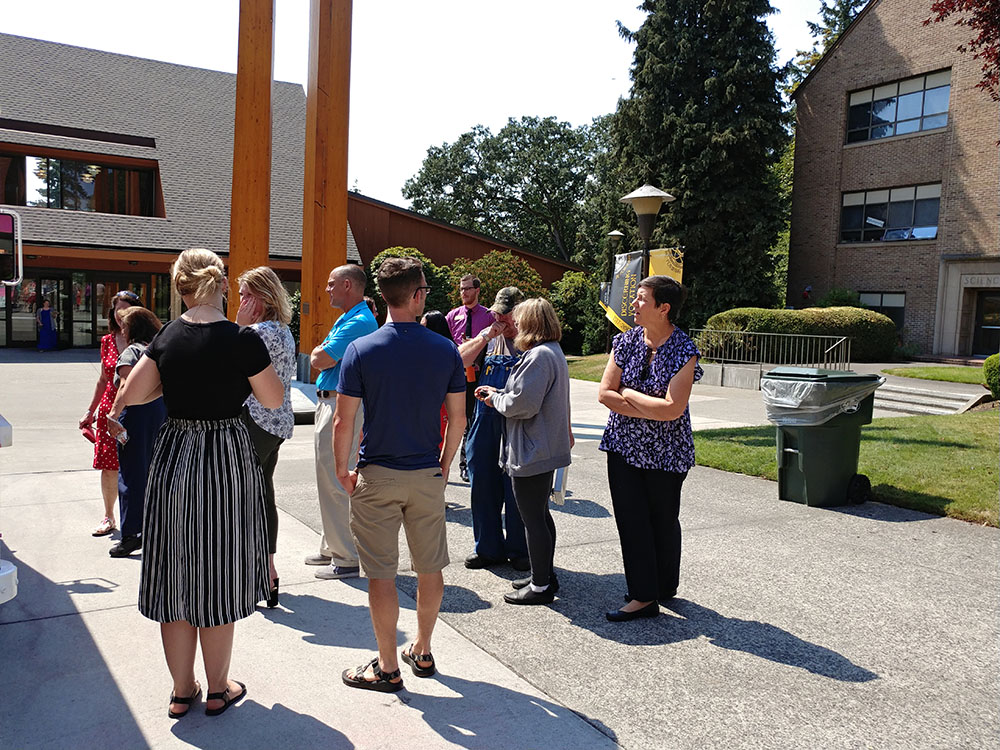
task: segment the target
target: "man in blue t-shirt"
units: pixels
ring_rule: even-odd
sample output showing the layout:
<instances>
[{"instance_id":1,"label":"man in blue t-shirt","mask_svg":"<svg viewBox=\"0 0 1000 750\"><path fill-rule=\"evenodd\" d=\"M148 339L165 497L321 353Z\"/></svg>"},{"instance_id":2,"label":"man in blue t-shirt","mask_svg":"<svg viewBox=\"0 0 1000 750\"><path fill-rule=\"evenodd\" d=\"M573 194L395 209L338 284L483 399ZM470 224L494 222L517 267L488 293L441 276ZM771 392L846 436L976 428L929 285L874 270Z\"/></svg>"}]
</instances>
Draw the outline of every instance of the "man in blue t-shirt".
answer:
<instances>
[{"instance_id":1,"label":"man in blue t-shirt","mask_svg":"<svg viewBox=\"0 0 1000 750\"><path fill-rule=\"evenodd\" d=\"M399 691L403 686L395 650L398 600L395 582L398 563L398 536L400 524L405 529L413 569L418 575L417 612L417 638L399 654L417 677L428 677L436 672L431 650L431 637L443 594L443 569L448 563L444 493L451 463L465 431L465 373L456 345L416 322L423 312L428 291L421 263L413 258L387 258L378 269L378 287L389 308L387 322L378 332L349 344L343 358L334 423L334 448L337 478L351 496L351 524L362 568L369 579L369 603L379 653L375 659L354 669L345 670L341 677L348 686L387 692ZM360 406L364 407L364 432L356 472L350 469L352 427ZM440 410L444 403L448 420L442 444L440 432Z\"/></svg>"},{"instance_id":2,"label":"man in blue t-shirt","mask_svg":"<svg viewBox=\"0 0 1000 750\"><path fill-rule=\"evenodd\" d=\"M350 529L350 497L336 478L333 451L333 418L342 358L350 343L377 330L377 322L364 300L366 277L364 270L358 265L345 265L334 269L330 274L326 289L332 306L344 311L335 323L325 340L311 352L310 361L313 368L321 370L317 380L317 400L314 427L314 443L318 498L323 531L318 554L307 556L305 564L322 566L314 576L323 579L338 579L359 577L359 566L357 553ZM361 426L360 412L355 422L352 440L356 452Z\"/></svg>"}]
</instances>

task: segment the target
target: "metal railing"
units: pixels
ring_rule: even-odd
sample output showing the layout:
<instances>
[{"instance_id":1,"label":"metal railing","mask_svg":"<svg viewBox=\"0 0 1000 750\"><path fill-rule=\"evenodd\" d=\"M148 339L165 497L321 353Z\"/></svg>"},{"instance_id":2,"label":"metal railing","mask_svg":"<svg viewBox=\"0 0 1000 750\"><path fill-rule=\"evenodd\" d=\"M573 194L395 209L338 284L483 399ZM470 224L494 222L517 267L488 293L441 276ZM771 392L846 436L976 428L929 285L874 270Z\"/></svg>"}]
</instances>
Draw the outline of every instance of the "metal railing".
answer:
<instances>
[{"instance_id":1,"label":"metal railing","mask_svg":"<svg viewBox=\"0 0 1000 750\"><path fill-rule=\"evenodd\" d=\"M711 363L759 365L785 365L842 370L850 370L850 338L841 336L765 333L746 331L729 331L710 329L691 329L690 334L702 355L702 361Z\"/></svg>"}]
</instances>

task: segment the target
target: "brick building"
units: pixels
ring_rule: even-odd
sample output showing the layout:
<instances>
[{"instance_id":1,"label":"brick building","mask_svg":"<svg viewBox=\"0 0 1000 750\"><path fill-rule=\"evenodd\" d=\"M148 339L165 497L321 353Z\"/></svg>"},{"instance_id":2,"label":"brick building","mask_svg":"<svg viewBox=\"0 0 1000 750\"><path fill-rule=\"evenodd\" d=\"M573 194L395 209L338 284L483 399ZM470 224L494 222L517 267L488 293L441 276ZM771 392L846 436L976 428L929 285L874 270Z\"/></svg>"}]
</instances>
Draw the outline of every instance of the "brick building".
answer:
<instances>
[{"instance_id":1,"label":"brick building","mask_svg":"<svg viewBox=\"0 0 1000 750\"><path fill-rule=\"evenodd\" d=\"M975 84L981 79L980 62L956 50L973 32L950 22L922 25L929 12L906 0L871 0L795 92L797 119L788 285L788 304L799 305L808 286L814 299L837 287L859 292L865 304L895 319L903 342L928 355L987 355L1000 347L1000 241L998 237L1000 108Z\"/></svg>"}]
</instances>

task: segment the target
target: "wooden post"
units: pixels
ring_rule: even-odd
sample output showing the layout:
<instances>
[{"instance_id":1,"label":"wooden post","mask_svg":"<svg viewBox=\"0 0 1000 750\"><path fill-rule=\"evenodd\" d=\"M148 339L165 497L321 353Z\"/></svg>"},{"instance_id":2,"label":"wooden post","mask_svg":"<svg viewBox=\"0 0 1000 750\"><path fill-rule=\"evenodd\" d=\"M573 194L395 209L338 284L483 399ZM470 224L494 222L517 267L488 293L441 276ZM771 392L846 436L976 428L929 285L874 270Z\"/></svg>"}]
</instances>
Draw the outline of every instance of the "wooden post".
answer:
<instances>
[{"instance_id":1,"label":"wooden post","mask_svg":"<svg viewBox=\"0 0 1000 750\"><path fill-rule=\"evenodd\" d=\"M324 339L341 312L330 307L325 285L331 269L347 263L347 178L352 0L312 0L310 16L309 71L307 95L300 335L300 353L307 354Z\"/></svg>"},{"instance_id":2,"label":"wooden post","mask_svg":"<svg viewBox=\"0 0 1000 750\"><path fill-rule=\"evenodd\" d=\"M240 12L234 136L234 147L229 258L229 316L234 319L238 305L238 287L236 279L245 270L268 263L270 216L271 152L271 95L273 71L273 36L274 0L240 0Z\"/></svg>"}]
</instances>

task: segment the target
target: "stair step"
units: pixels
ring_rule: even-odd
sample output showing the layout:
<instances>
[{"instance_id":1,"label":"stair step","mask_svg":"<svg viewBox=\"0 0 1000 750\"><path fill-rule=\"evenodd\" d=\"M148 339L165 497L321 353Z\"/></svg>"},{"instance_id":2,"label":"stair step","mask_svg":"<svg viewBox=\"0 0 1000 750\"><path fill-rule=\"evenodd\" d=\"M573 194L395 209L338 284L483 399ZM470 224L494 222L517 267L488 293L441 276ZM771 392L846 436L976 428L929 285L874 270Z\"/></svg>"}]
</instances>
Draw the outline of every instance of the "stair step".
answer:
<instances>
[{"instance_id":1,"label":"stair step","mask_svg":"<svg viewBox=\"0 0 1000 750\"><path fill-rule=\"evenodd\" d=\"M933 406L891 401L881 401L875 400L874 407L876 410L885 411L914 416L931 415L946 415L956 413L956 410L937 407Z\"/></svg>"},{"instance_id":2,"label":"stair step","mask_svg":"<svg viewBox=\"0 0 1000 750\"><path fill-rule=\"evenodd\" d=\"M928 395L902 394L890 392L884 393L876 392L875 402L885 402L908 403L917 405L934 406L944 409L950 409L953 411L960 409L968 402L969 398L955 399L943 399Z\"/></svg>"}]
</instances>

